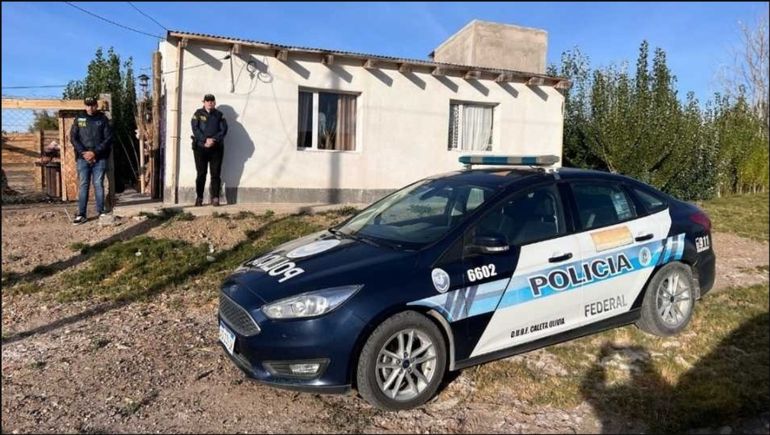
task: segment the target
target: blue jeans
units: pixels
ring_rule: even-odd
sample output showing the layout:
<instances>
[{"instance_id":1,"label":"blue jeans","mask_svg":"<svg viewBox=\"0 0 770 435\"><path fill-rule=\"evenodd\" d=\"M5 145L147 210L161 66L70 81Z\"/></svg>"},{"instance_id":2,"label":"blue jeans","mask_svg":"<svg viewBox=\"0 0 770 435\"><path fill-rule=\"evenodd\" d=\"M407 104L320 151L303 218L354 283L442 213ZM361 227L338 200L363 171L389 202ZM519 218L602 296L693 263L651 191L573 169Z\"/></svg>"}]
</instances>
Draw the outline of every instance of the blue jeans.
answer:
<instances>
[{"instance_id":1,"label":"blue jeans","mask_svg":"<svg viewBox=\"0 0 770 435\"><path fill-rule=\"evenodd\" d=\"M105 159L98 160L92 164L83 159L77 159L77 167L79 182L78 205L78 215L86 217L89 186L92 179L95 193L96 207L97 215L104 212L104 188L103 184L106 171L107 163Z\"/></svg>"}]
</instances>

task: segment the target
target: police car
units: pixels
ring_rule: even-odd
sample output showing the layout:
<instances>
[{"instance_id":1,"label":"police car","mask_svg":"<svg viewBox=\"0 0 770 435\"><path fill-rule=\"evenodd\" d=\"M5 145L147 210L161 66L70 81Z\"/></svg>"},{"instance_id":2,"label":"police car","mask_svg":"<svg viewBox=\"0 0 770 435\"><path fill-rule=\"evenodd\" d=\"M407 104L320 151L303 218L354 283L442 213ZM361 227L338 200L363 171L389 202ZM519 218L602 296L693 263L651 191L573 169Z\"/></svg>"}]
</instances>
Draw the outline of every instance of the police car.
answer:
<instances>
[{"instance_id":1,"label":"police car","mask_svg":"<svg viewBox=\"0 0 770 435\"><path fill-rule=\"evenodd\" d=\"M422 404L433 396L446 373L633 322L648 333L666 337L684 330L691 318L695 301L711 289L715 278L715 256L711 246L710 219L701 210L631 178L602 172L553 167L558 156L461 156L466 169L425 179L390 194L337 226L288 243L243 264L222 284L219 303L219 338L228 355L248 376L271 385L304 391L341 393L355 387L362 397L378 408L390 410L408 409Z\"/></svg>"}]
</instances>

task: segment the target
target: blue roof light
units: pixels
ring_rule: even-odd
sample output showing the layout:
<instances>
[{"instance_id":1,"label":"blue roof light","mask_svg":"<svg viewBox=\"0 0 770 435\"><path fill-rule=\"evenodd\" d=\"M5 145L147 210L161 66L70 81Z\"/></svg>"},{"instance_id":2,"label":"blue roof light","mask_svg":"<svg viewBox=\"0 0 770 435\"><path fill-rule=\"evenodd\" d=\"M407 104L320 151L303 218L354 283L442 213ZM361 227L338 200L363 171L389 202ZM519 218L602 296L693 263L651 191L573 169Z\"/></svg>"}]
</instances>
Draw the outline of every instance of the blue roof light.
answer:
<instances>
[{"instance_id":1,"label":"blue roof light","mask_svg":"<svg viewBox=\"0 0 770 435\"><path fill-rule=\"evenodd\" d=\"M505 156L483 155L467 155L459 157L459 162L467 166L474 165L502 165L525 166L552 166L560 161L560 157L553 155L527 156Z\"/></svg>"}]
</instances>

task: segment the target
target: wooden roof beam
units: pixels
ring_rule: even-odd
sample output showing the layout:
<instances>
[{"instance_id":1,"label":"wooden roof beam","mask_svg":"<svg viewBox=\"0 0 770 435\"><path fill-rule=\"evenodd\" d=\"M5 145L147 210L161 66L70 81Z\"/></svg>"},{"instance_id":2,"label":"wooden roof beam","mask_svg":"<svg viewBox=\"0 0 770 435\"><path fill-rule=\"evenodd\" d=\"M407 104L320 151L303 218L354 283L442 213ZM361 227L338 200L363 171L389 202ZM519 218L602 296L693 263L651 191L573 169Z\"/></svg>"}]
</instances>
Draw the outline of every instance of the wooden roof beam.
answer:
<instances>
[{"instance_id":1,"label":"wooden roof beam","mask_svg":"<svg viewBox=\"0 0 770 435\"><path fill-rule=\"evenodd\" d=\"M481 75L481 71L473 70L468 70L464 76L464 79L469 80L467 79L472 79L476 80L480 79Z\"/></svg>"},{"instance_id":2,"label":"wooden roof beam","mask_svg":"<svg viewBox=\"0 0 770 435\"><path fill-rule=\"evenodd\" d=\"M501 73L495 78L495 82L501 83L505 82L509 82L513 80L513 78L511 74L507 73Z\"/></svg>"},{"instance_id":3,"label":"wooden roof beam","mask_svg":"<svg viewBox=\"0 0 770 435\"><path fill-rule=\"evenodd\" d=\"M324 54L321 59L321 63L325 65L332 65L334 62L334 55L330 54Z\"/></svg>"},{"instance_id":4,"label":"wooden roof beam","mask_svg":"<svg viewBox=\"0 0 770 435\"><path fill-rule=\"evenodd\" d=\"M566 80L561 80L555 84L555 89L564 90L568 89L572 86L571 85L570 81Z\"/></svg>"},{"instance_id":5,"label":"wooden roof beam","mask_svg":"<svg viewBox=\"0 0 770 435\"><path fill-rule=\"evenodd\" d=\"M404 73L408 73L412 72L412 66L409 64L405 63L401 63L398 68L399 72Z\"/></svg>"},{"instance_id":6,"label":"wooden roof beam","mask_svg":"<svg viewBox=\"0 0 770 435\"><path fill-rule=\"evenodd\" d=\"M432 75L435 76L446 76L446 69L439 67L434 67L431 72Z\"/></svg>"},{"instance_id":7,"label":"wooden roof beam","mask_svg":"<svg viewBox=\"0 0 770 435\"><path fill-rule=\"evenodd\" d=\"M282 49L281 50L277 50L275 55L277 59L285 63L288 59L288 50Z\"/></svg>"},{"instance_id":8,"label":"wooden roof beam","mask_svg":"<svg viewBox=\"0 0 770 435\"><path fill-rule=\"evenodd\" d=\"M22 99L2 98L2 109L38 109L61 110L86 110L83 99L73 100L43 99ZM102 104L101 99L98 104Z\"/></svg>"},{"instance_id":9,"label":"wooden roof beam","mask_svg":"<svg viewBox=\"0 0 770 435\"><path fill-rule=\"evenodd\" d=\"M545 79L542 77L530 77L526 84L529 86L541 86L545 83Z\"/></svg>"},{"instance_id":10,"label":"wooden roof beam","mask_svg":"<svg viewBox=\"0 0 770 435\"><path fill-rule=\"evenodd\" d=\"M368 69L375 69L377 66L377 61L373 59L367 59L363 65L363 68Z\"/></svg>"}]
</instances>

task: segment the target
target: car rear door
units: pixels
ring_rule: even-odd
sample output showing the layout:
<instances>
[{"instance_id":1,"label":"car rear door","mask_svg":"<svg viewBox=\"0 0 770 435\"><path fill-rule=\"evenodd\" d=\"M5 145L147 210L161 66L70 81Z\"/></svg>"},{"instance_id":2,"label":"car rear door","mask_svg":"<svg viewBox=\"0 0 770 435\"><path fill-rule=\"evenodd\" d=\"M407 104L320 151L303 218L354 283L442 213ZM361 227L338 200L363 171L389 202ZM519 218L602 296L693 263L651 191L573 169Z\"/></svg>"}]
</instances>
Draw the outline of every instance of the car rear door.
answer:
<instances>
[{"instance_id":1,"label":"car rear door","mask_svg":"<svg viewBox=\"0 0 770 435\"><path fill-rule=\"evenodd\" d=\"M577 230L576 237L580 246L583 263L584 304L581 311L582 324L591 323L628 312L663 254L669 226L663 221L669 217L666 212L648 214L636 204L622 183L605 180L574 180L569 182Z\"/></svg>"}]
</instances>

